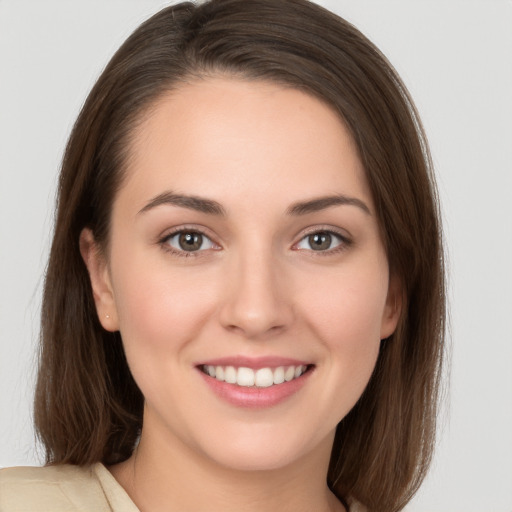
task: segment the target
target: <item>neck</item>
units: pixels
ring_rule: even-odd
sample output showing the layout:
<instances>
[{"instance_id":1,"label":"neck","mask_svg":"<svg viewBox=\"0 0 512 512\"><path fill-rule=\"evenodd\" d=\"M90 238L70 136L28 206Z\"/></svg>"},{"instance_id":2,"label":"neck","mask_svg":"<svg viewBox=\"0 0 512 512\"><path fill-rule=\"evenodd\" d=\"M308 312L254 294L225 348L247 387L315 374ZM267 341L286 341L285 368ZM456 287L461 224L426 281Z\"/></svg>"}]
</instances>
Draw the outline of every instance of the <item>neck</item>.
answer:
<instances>
[{"instance_id":1,"label":"neck","mask_svg":"<svg viewBox=\"0 0 512 512\"><path fill-rule=\"evenodd\" d=\"M326 479L332 439L326 439L324 445L317 450L286 466L269 470L237 470L220 465L182 443L157 443L154 435L148 436L143 433L139 445L130 459L109 469L127 492L141 512L176 512L184 510L192 512L218 512L276 510L283 512L308 512L312 510L325 512L344 511L343 507L327 487Z\"/></svg>"}]
</instances>

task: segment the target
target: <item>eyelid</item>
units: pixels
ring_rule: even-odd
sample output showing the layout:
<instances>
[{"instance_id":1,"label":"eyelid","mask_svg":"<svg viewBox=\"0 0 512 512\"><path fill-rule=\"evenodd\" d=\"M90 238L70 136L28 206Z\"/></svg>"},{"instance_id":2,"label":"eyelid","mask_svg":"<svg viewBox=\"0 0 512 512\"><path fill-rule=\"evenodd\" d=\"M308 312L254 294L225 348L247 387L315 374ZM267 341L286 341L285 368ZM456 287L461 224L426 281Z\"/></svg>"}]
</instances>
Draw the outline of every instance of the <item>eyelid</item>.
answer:
<instances>
[{"instance_id":1,"label":"eyelid","mask_svg":"<svg viewBox=\"0 0 512 512\"><path fill-rule=\"evenodd\" d=\"M302 229L294 238L298 241L305 237L316 233L323 232L327 232L332 233L338 236L347 241L352 241L352 235L345 229L335 226L328 224L319 224L317 225L313 225Z\"/></svg>"},{"instance_id":2,"label":"eyelid","mask_svg":"<svg viewBox=\"0 0 512 512\"><path fill-rule=\"evenodd\" d=\"M215 237L211 235L207 229L201 226L193 225L182 225L171 228L165 231L158 237L157 244L164 250L178 256L191 257L198 257L203 255L201 253L211 250L220 250L222 247L214 239ZM197 233L208 239L214 247L195 251L187 251L178 249L172 246L168 243L169 239L181 233Z\"/></svg>"},{"instance_id":3,"label":"eyelid","mask_svg":"<svg viewBox=\"0 0 512 512\"><path fill-rule=\"evenodd\" d=\"M215 241L215 236L210 235L210 231L202 226L192 225L181 225L169 229L163 232L157 239L157 244L161 246L163 250L165 250L179 256L191 257L197 257L202 256L204 252L211 250L218 250L223 249L221 245ZM325 255L334 253L345 249L353 244L352 237L343 229L329 225L316 225L304 229L295 237L297 241L293 243L292 249L310 252L313 252L319 255ZM176 249L166 242L172 237L184 232L194 232L200 234L208 239L214 247L195 251L187 251ZM336 247L322 251L318 251L303 249L298 249L297 245L307 237L317 233L328 233L340 239L341 243Z\"/></svg>"},{"instance_id":4,"label":"eyelid","mask_svg":"<svg viewBox=\"0 0 512 512\"><path fill-rule=\"evenodd\" d=\"M315 225L307 228L301 231L301 233L296 237L297 241L292 245L292 249L306 251L306 249L301 249L297 248L298 244L302 242L307 237L319 233L327 233L337 237L342 241L339 245L331 249L323 251L315 251L312 249L309 251L321 255L331 254L344 249L352 245L353 243L352 237L345 230L329 225Z\"/></svg>"}]
</instances>

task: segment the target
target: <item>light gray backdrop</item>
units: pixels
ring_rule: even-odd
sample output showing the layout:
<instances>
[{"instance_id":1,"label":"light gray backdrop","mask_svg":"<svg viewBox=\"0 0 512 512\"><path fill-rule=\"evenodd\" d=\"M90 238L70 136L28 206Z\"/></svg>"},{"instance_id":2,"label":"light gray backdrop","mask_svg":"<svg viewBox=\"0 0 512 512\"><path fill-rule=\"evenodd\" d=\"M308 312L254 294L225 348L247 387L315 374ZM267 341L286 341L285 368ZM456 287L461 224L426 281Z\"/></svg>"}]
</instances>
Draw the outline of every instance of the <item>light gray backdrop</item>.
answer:
<instances>
[{"instance_id":1,"label":"light gray backdrop","mask_svg":"<svg viewBox=\"0 0 512 512\"><path fill-rule=\"evenodd\" d=\"M440 433L439 448L428 480L407 510L411 512L512 512L512 1L506 0L325 0L320 2L353 22L381 48L401 74L416 101L429 135L439 180L449 254L452 331L452 380ZM88 90L115 49L143 19L165 4L156 0L45 0L0 0L0 466L38 464L30 416L42 275L47 255L57 169L68 133Z\"/></svg>"}]
</instances>

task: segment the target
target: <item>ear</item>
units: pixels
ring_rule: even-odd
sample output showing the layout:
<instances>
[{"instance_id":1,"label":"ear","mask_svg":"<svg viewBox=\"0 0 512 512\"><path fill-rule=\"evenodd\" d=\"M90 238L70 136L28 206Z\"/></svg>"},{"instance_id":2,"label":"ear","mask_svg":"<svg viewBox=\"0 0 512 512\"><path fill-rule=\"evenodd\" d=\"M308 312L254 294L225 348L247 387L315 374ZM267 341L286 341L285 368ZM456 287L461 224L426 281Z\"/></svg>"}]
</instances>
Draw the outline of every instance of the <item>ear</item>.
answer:
<instances>
[{"instance_id":1,"label":"ear","mask_svg":"<svg viewBox=\"0 0 512 512\"><path fill-rule=\"evenodd\" d=\"M392 274L390 277L386 302L382 318L380 336L381 340L387 338L393 334L396 328L401 315L403 302L403 289L400 278Z\"/></svg>"},{"instance_id":2,"label":"ear","mask_svg":"<svg viewBox=\"0 0 512 512\"><path fill-rule=\"evenodd\" d=\"M119 330L118 318L110 275L106 259L103 253L94 238L92 231L88 228L84 228L80 234L79 243L80 252L88 271L91 283L96 309L100 322L105 330L113 332Z\"/></svg>"}]
</instances>

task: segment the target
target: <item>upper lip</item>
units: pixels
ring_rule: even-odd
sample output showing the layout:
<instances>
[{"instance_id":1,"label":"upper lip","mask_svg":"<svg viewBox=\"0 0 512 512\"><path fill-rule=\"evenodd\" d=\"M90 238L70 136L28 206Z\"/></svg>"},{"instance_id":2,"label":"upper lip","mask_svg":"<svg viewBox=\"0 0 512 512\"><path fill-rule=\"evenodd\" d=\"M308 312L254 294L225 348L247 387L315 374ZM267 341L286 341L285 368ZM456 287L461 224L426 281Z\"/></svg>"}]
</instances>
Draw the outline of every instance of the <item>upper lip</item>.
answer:
<instances>
[{"instance_id":1,"label":"upper lip","mask_svg":"<svg viewBox=\"0 0 512 512\"><path fill-rule=\"evenodd\" d=\"M210 359L202 361L195 366L221 366L225 367L229 366L250 368L254 370L262 368L276 368L282 366L298 366L302 365L306 366L311 364L311 362L292 358L276 356L251 357L241 356L232 356Z\"/></svg>"}]
</instances>

